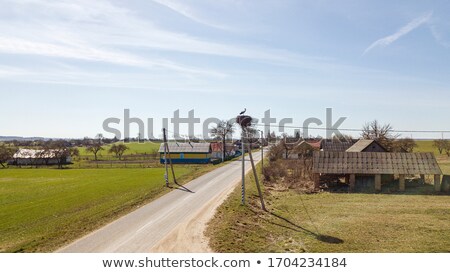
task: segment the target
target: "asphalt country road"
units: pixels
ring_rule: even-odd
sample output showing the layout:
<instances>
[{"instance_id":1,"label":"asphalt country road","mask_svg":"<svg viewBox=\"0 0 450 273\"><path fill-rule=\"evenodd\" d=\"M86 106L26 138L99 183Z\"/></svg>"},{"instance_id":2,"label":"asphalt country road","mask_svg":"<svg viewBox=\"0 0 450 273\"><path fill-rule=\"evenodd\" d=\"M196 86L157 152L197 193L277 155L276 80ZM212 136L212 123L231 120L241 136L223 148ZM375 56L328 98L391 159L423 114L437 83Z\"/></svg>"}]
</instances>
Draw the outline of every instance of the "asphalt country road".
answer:
<instances>
[{"instance_id":1,"label":"asphalt country road","mask_svg":"<svg viewBox=\"0 0 450 273\"><path fill-rule=\"evenodd\" d=\"M203 234L206 224L214 214L216 208L225 200L228 195L241 181L241 161L233 161L198 178L144 206L130 213L57 251L63 253L139 253L172 252L186 253L199 252L210 252L207 241ZM251 171L251 164L246 156L246 172ZM262 158L258 152L253 155L256 164Z\"/></svg>"}]
</instances>

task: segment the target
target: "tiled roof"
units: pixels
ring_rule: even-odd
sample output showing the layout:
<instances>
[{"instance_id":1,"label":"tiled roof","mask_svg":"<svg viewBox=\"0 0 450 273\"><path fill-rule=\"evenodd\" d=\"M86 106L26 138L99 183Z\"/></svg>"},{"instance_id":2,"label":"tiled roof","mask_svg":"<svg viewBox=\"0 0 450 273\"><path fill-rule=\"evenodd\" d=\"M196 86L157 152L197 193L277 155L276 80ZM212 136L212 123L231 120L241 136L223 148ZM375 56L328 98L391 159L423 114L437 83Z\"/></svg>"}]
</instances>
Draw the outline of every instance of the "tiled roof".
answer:
<instances>
[{"instance_id":1,"label":"tiled roof","mask_svg":"<svg viewBox=\"0 0 450 273\"><path fill-rule=\"evenodd\" d=\"M35 158L54 158L55 156L55 150L43 150L23 149L19 149L13 156L14 160L15 159L23 158L21 159L28 158L26 159Z\"/></svg>"},{"instance_id":2,"label":"tiled roof","mask_svg":"<svg viewBox=\"0 0 450 273\"><path fill-rule=\"evenodd\" d=\"M322 140L322 145L321 147L323 151L346 152L345 151L348 149L355 143L353 142L339 142L329 141L324 140L323 142Z\"/></svg>"},{"instance_id":3,"label":"tiled roof","mask_svg":"<svg viewBox=\"0 0 450 273\"><path fill-rule=\"evenodd\" d=\"M371 152L359 153L337 152L315 152L313 158L313 172L327 174L403 174L407 175L426 174L430 175L435 174L442 174L442 173L436 160L433 153L383 153Z\"/></svg>"},{"instance_id":4,"label":"tiled roof","mask_svg":"<svg viewBox=\"0 0 450 273\"><path fill-rule=\"evenodd\" d=\"M210 153L211 149L211 144L209 143L168 143L170 153ZM162 143L159 150L159 153L164 153L164 143Z\"/></svg>"},{"instance_id":5,"label":"tiled roof","mask_svg":"<svg viewBox=\"0 0 450 273\"><path fill-rule=\"evenodd\" d=\"M321 145L322 140L321 142L320 140L318 141L312 141L306 140L306 142L314 148L319 149L320 149Z\"/></svg>"}]
</instances>

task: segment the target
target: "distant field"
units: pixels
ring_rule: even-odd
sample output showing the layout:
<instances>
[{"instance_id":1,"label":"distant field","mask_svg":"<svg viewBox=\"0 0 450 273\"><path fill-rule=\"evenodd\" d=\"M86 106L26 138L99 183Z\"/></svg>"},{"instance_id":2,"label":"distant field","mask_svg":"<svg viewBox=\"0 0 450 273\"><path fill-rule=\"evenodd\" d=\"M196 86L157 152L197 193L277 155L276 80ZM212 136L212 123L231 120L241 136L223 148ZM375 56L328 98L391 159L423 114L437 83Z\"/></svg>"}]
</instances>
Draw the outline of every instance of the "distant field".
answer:
<instances>
[{"instance_id":1,"label":"distant field","mask_svg":"<svg viewBox=\"0 0 450 273\"><path fill-rule=\"evenodd\" d=\"M137 154L149 154L155 151L159 150L161 143L157 143L149 142L141 143L135 142L127 143L119 142L125 144L125 145L130 148L124 154L124 155ZM112 155L107 152L112 144L108 145L103 146L104 150L99 152L100 157L101 156L110 156ZM87 155L92 156L92 153L87 152L85 148L79 148L80 154L81 156L85 156Z\"/></svg>"},{"instance_id":2,"label":"distant field","mask_svg":"<svg viewBox=\"0 0 450 273\"><path fill-rule=\"evenodd\" d=\"M51 251L101 226L168 191L164 186L164 169L160 168L116 169L68 169L64 170L50 169L0 169L0 252L44 252ZM177 176L180 182L187 182L215 167L213 166L180 166L175 166Z\"/></svg>"},{"instance_id":3,"label":"distant field","mask_svg":"<svg viewBox=\"0 0 450 273\"><path fill-rule=\"evenodd\" d=\"M450 176L450 158L445 154L439 154L438 150L434 147L433 146L433 141L431 140L418 140L416 142L418 146L418 147L414 149L414 152L433 152L435 155L437 159L441 169L444 174L449 174Z\"/></svg>"},{"instance_id":4,"label":"distant field","mask_svg":"<svg viewBox=\"0 0 450 273\"><path fill-rule=\"evenodd\" d=\"M240 206L240 188L236 189L220 208L206 231L213 250L220 253L267 253L305 252L328 253L340 252L349 253L392 253L450 252L450 195L433 195L433 187L429 185L416 189L409 188L405 194L355 194L337 193L299 194L293 190L283 191L265 190L266 200L270 213L264 213L260 210L256 191L253 180L249 176L247 186L247 207Z\"/></svg>"},{"instance_id":5,"label":"distant field","mask_svg":"<svg viewBox=\"0 0 450 273\"><path fill-rule=\"evenodd\" d=\"M432 152L436 155L440 155L439 154L438 150L434 147L433 146L433 140L417 140L416 143L419 146L414 149L414 152Z\"/></svg>"}]
</instances>

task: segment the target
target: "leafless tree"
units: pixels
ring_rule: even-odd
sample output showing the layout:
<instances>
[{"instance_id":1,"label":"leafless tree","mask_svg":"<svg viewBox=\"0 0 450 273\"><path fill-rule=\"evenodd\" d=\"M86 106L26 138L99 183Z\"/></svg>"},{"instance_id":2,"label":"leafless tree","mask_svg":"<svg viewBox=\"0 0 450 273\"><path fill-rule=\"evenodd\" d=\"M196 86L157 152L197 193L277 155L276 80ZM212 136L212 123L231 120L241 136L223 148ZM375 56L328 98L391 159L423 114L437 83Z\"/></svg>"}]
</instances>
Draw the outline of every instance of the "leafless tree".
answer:
<instances>
[{"instance_id":1,"label":"leafless tree","mask_svg":"<svg viewBox=\"0 0 450 273\"><path fill-rule=\"evenodd\" d=\"M365 139L371 139L377 141L388 150L391 151L393 148L393 141L401 135L395 133L393 127L389 124L385 124L381 125L376 119L374 121L367 123L363 126L362 133L362 137Z\"/></svg>"},{"instance_id":2,"label":"leafless tree","mask_svg":"<svg viewBox=\"0 0 450 273\"><path fill-rule=\"evenodd\" d=\"M438 140L434 140L433 145L433 147L437 148L439 152L439 154L442 154L447 146L448 146L448 140L440 139L436 139Z\"/></svg>"},{"instance_id":3,"label":"leafless tree","mask_svg":"<svg viewBox=\"0 0 450 273\"><path fill-rule=\"evenodd\" d=\"M129 150L129 147L123 144L113 144L108 151L110 153L114 153L119 160L121 160L123 155L126 150Z\"/></svg>"},{"instance_id":4,"label":"leafless tree","mask_svg":"<svg viewBox=\"0 0 450 273\"><path fill-rule=\"evenodd\" d=\"M86 147L86 151L94 154L95 161L99 160L97 156L100 151L104 150L101 143L97 142L95 142Z\"/></svg>"},{"instance_id":5,"label":"leafless tree","mask_svg":"<svg viewBox=\"0 0 450 273\"><path fill-rule=\"evenodd\" d=\"M220 137L222 141L223 153L223 158L226 158L226 138L234 133L235 129L234 127L234 123L230 121L222 120L224 121L219 122L216 126L210 129L210 134L214 137Z\"/></svg>"},{"instance_id":6,"label":"leafless tree","mask_svg":"<svg viewBox=\"0 0 450 273\"><path fill-rule=\"evenodd\" d=\"M268 153L268 157L270 161L275 161L279 159L283 158L283 154L284 154L286 150L284 140L282 140L277 143L271 146Z\"/></svg>"},{"instance_id":7,"label":"leafless tree","mask_svg":"<svg viewBox=\"0 0 450 273\"><path fill-rule=\"evenodd\" d=\"M418 145L417 144L412 138L407 137L405 138L399 139L394 142L393 143L393 151L402 152L406 152L410 153L414 151L414 147L415 149Z\"/></svg>"},{"instance_id":8,"label":"leafless tree","mask_svg":"<svg viewBox=\"0 0 450 273\"><path fill-rule=\"evenodd\" d=\"M70 157L79 156L79 150L76 148L71 148L68 143L63 140L58 140L54 141L49 141L45 143L42 150L37 156L45 160L46 164L48 164L50 159L53 158L57 161L58 168L62 169L64 164L68 164L68 158Z\"/></svg>"}]
</instances>

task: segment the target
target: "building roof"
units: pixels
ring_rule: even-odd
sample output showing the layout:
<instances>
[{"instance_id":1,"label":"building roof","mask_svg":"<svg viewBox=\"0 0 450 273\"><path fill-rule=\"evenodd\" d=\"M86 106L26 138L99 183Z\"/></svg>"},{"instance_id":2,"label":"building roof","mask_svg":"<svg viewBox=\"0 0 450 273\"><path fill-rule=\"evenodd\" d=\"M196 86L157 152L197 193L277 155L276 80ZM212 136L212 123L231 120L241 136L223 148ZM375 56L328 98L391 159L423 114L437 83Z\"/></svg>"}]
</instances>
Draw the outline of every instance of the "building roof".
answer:
<instances>
[{"instance_id":1,"label":"building roof","mask_svg":"<svg viewBox=\"0 0 450 273\"><path fill-rule=\"evenodd\" d=\"M305 140L308 144L312 146L313 148L320 149L322 141L320 140L317 141Z\"/></svg>"},{"instance_id":2,"label":"building roof","mask_svg":"<svg viewBox=\"0 0 450 273\"><path fill-rule=\"evenodd\" d=\"M299 143L295 148L296 149L313 149L313 146L309 143L305 141L303 141Z\"/></svg>"},{"instance_id":3,"label":"building roof","mask_svg":"<svg viewBox=\"0 0 450 273\"><path fill-rule=\"evenodd\" d=\"M211 151L211 144L209 143L194 143L190 142L192 143L168 143L170 153L210 153ZM159 153L164 153L164 143L162 143L159 150Z\"/></svg>"},{"instance_id":4,"label":"building roof","mask_svg":"<svg viewBox=\"0 0 450 273\"><path fill-rule=\"evenodd\" d=\"M346 150L346 152L362 152L366 149L371 145L374 144L379 146L381 150L387 151L386 150L386 149L376 141L375 140L361 139L356 142L356 143Z\"/></svg>"},{"instance_id":5,"label":"building roof","mask_svg":"<svg viewBox=\"0 0 450 273\"><path fill-rule=\"evenodd\" d=\"M367 152L363 153L333 152L315 152L313 158L313 172L327 174L403 174L407 175L426 174L430 175L435 174L442 174L442 173L433 153L389 153Z\"/></svg>"},{"instance_id":6,"label":"building roof","mask_svg":"<svg viewBox=\"0 0 450 273\"><path fill-rule=\"evenodd\" d=\"M321 148L324 152L325 151L344 152L351 147L354 143L355 142L339 142L331 140L325 140L323 141L322 142Z\"/></svg>"},{"instance_id":7,"label":"building roof","mask_svg":"<svg viewBox=\"0 0 450 273\"><path fill-rule=\"evenodd\" d=\"M23 158L21 159L41 158L53 158L55 157L55 153L54 150L50 150L44 151L44 150L24 149L19 149L13 156L14 159Z\"/></svg>"}]
</instances>

